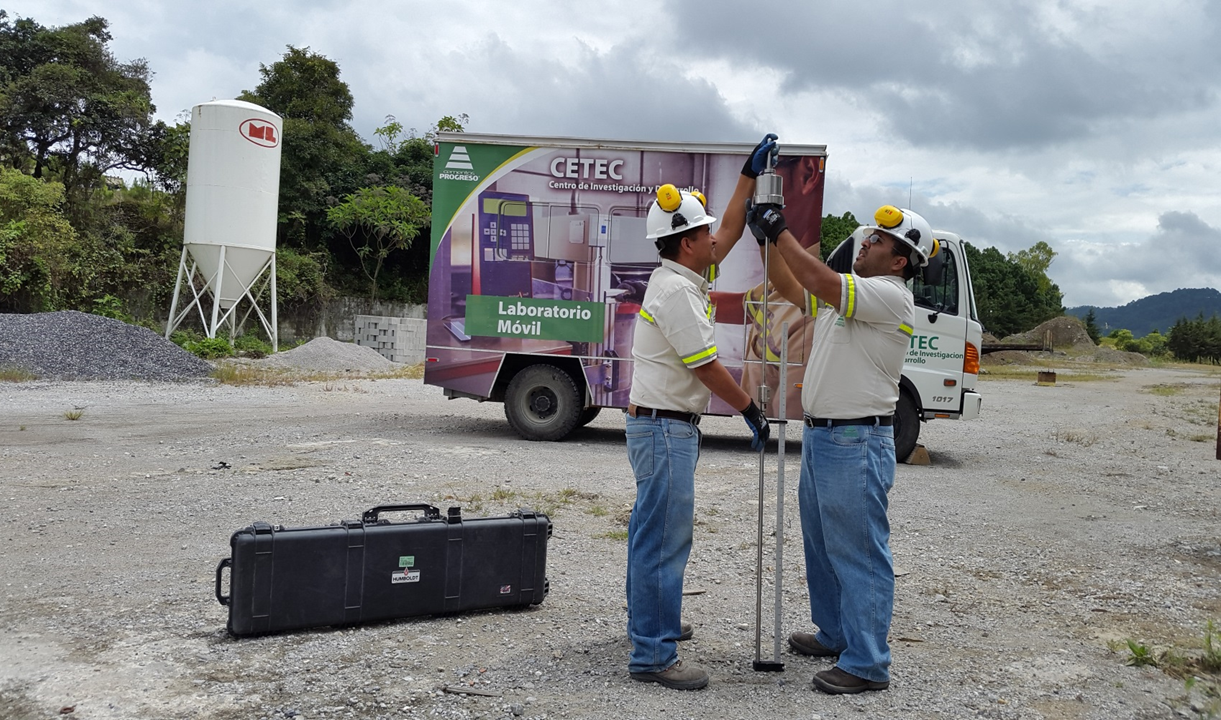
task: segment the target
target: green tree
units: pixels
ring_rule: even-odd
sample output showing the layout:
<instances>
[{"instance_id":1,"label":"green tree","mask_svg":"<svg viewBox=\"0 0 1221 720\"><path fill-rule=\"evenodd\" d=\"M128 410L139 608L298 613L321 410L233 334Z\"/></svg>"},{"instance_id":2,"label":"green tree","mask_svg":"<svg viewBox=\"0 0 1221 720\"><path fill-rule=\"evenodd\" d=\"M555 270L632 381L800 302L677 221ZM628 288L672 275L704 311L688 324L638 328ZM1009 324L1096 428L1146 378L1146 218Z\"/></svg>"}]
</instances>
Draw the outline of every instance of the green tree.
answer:
<instances>
[{"instance_id":1,"label":"green tree","mask_svg":"<svg viewBox=\"0 0 1221 720\"><path fill-rule=\"evenodd\" d=\"M1032 269L1018 263L1016 256L1005 257L993 246L980 251L968 242L965 247L972 275L972 280L981 321L986 329L1000 337L1031 329L1045 321L1063 314L1062 295L1055 283L1045 290L1041 289L1041 276Z\"/></svg>"},{"instance_id":2,"label":"green tree","mask_svg":"<svg viewBox=\"0 0 1221 720\"><path fill-rule=\"evenodd\" d=\"M1100 340L1100 332L1097 326L1095 310L1091 306L1084 320L1085 329L1091 340L1097 346Z\"/></svg>"},{"instance_id":3,"label":"green tree","mask_svg":"<svg viewBox=\"0 0 1221 720\"><path fill-rule=\"evenodd\" d=\"M56 309L60 292L69 282L71 273L68 258L77 234L61 211L64 195L62 184L31 177L17 170L0 167L0 310L27 312Z\"/></svg>"},{"instance_id":4,"label":"green tree","mask_svg":"<svg viewBox=\"0 0 1221 720\"><path fill-rule=\"evenodd\" d=\"M1045 241L1039 241L1030 248L1008 255L1008 259L1025 269L1038 278L1040 292L1048 292L1053 284L1046 274L1057 253Z\"/></svg>"},{"instance_id":5,"label":"green tree","mask_svg":"<svg viewBox=\"0 0 1221 720\"><path fill-rule=\"evenodd\" d=\"M370 300L376 300L378 292L378 276L386 259L393 251L408 248L429 220L429 208L419 199L398 186L380 186L361 189L345 197L341 203L329 209L327 215L329 223L348 238L370 283Z\"/></svg>"},{"instance_id":6,"label":"green tree","mask_svg":"<svg viewBox=\"0 0 1221 720\"><path fill-rule=\"evenodd\" d=\"M313 251L325 248L330 234L325 211L342 197L367 184L366 169L370 149L350 126L353 98L347 84L341 81L338 63L305 48L289 47L282 59L270 65L260 65L261 81L253 91L243 91L239 99L260 104L284 118L279 209L282 241L291 246Z\"/></svg>"},{"instance_id":7,"label":"green tree","mask_svg":"<svg viewBox=\"0 0 1221 720\"><path fill-rule=\"evenodd\" d=\"M156 150L158 125L151 117L154 111L149 84L151 72L145 59L119 63L107 47L111 37L106 19L96 16L77 24L48 29L27 18L10 22L5 12L0 11L0 128L5 139L0 145L3 163L28 170L38 179L52 169L63 183L69 204L83 203L82 192L100 185L105 173L114 169L147 169Z\"/></svg>"},{"instance_id":8,"label":"green tree","mask_svg":"<svg viewBox=\"0 0 1221 720\"><path fill-rule=\"evenodd\" d=\"M846 212L841 216L836 216L829 214L825 216L821 225L820 236L820 250L821 258L825 261L840 243L858 228L860 224L851 212Z\"/></svg>"}]
</instances>

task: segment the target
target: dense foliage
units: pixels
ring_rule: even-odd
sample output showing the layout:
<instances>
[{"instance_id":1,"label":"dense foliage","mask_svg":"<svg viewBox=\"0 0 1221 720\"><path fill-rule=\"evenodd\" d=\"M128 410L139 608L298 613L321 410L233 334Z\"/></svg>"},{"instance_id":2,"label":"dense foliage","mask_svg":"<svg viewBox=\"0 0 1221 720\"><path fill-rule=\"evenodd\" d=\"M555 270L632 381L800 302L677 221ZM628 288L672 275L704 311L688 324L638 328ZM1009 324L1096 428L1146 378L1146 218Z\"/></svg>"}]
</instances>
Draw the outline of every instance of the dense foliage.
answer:
<instances>
[{"instance_id":1,"label":"dense foliage","mask_svg":"<svg viewBox=\"0 0 1221 720\"><path fill-rule=\"evenodd\" d=\"M109 22L99 17L53 29L28 18L11 18L0 9L0 313L76 309L147 320L168 308L181 250L190 123L168 124L155 120L150 88L152 70L144 59L121 61L110 52ZM392 300L422 302L425 298L428 246L411 240L428 232L432 174L431 134L405 130L391 115L377 132L380 148L369 146L349 125L354 100L335 62L304 48L289 47L280 60L260 68L260 83L239 97L265 106L284 117L277 260L279 305L286 311L312 308L339 294L356 294ZM434 128L461 132L466 116L442 118ZM376 208L355 200L377 199Z\"/></svg>"},{"instance_id":2,"label":"dense foliage","mask_svg":"<svg viewBox=\"0 0 1221 720\"><path fill-rule=\"evenodd\" d=\"M1195 320L1181 319L1175 323L1169 332L1166 343L1169 350L1179 359L1191 362L1203 361L1215 364L1221 361L1221 320L1215 314L1206 320L1201 312Z\"/></svg>"},{"instance_id":3,"label":"dense foliage","mask_svg":"<svg viewBox=\"0 0 1221 720\"><path fill-rule=\"evenodd\" d=\"M1047 276L1045 271L1054 255L1045 243L1039 242L1032 250L1006 256L992 246L981 250L966 242L965 246L981 322L986 330L999 337L1029 330L1046 321L1063 314L1061 291Z\"/></svg>"},{"instance_id":4,"label":"dense foliage","mask_svg":"<svg viewBox=\"0 0 1221 720\"><path fill-rule=\"evenodd\" d=\"M1082 306L1070 308L1066 312L1083 318L1092 311L1103 334L1109 333L1113 329L1128 329L1137 337L1158 329L1165 330L1184 317L1190 317L1202 312L1206 317L1215 314L1221 314L1221 292L1213 288L1182 288L1141 298L1117 307Z\"/></svg>"}]
</instances>

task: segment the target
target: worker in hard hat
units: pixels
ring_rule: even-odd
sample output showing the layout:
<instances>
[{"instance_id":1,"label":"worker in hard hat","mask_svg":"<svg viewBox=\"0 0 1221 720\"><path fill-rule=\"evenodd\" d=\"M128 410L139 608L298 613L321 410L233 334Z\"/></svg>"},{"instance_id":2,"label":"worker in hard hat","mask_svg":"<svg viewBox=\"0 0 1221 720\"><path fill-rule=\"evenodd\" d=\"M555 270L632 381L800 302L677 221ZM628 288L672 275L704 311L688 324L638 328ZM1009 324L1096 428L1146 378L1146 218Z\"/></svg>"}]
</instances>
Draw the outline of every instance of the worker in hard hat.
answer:
<instances>
[{"instance_id":1,"label":"worker in hard hat","mask_svg":"<svg viewBox=\"0 0 1221 720\"><path fill-rule=\"evenodd\" d=\"M628 606L628 634L632 644L628 668L633 679L691 691L705 687L709 679L705 669L678 659L677 641L690 637L692 628L681 619L683 576L692 545L694 512L694 476L702 438L698 422L713 393L742 414L752 435L752 450L761 451L769 438L769 425L761 410L718 359L706 271L717 261L717 238L710 231L716 219L708 213L703 196L664 184L647 214L647 230L662 259L650 277L634 332L632 381L626 418L626 444L638 490L629 525L626 583ZM737 185L717 234L741 235L745 227L746 202L754 183L744 178ZM751 154L763 162L770 149L764 141Z\"/></svg>"},{"instance_id":2,"label":"worker in hard hat","mask_svg":"<svg viewBox=\"0 0 1221 720\"><path fill-rule=\"evenodd\" d=\"M930 225L918 213L888 205L878 210L849 273L838 273L802 248L788 227L780 206L770 205L751 209L749 223L758 240L775 244L769 275L779 291L815 314L812 349L803 380L802 405L805 417L799 497L811 615L817 632L792 632L789 642L794 652L814 656L839 656L834 668L814 674L813 685L826 693L837 694L887 689L891 656L887 640L893 610L894 578L889 542L888 495L896 474L893 423L903 362L913 330L914 299L906 284L938 249Z\"/></svg>"}]
</instances>

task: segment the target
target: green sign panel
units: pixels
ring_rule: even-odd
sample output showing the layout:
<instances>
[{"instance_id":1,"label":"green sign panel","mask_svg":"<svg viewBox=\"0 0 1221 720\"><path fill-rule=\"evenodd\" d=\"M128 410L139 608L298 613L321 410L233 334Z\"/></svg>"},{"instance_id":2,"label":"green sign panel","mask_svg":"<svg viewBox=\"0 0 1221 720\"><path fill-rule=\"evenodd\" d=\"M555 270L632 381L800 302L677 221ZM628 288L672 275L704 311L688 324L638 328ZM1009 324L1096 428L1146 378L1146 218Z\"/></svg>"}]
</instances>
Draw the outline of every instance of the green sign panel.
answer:
<instances>
[{"instance_id":1,"label":"green sign panel","mask_svg":"<svg viewBox=\"0 0 1221 720\"><path fill-rule=\"evenodd\" d=\"M558 340L577 342L598 342L604 339L605 305L598 303L509 297L467 295L465 332L473 336L490 336Z\"/></svg>"}]
</instances>

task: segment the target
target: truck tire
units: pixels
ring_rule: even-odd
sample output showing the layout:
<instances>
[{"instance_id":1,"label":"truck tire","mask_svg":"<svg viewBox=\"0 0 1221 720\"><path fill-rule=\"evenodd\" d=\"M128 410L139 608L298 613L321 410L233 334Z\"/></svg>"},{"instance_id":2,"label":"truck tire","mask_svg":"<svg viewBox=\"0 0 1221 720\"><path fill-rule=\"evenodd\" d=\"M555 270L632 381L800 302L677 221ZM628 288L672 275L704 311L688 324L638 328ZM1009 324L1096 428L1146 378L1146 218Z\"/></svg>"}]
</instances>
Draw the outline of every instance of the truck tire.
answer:
<instances>
[{"instance_id":1,"label":"truck tire","mask_svg":"<svg viewBox=\"0 0 1221 720\"><path fill-rule=\"evenodd\" d=\"M554 441L563 439L578 426L584 407L583 398L573 379L565 372L551 365L538 364L522 369L507 386L504 404L506 418L510 424L524 439Z\"/></svg>"},{"instance_id":2,"label":"truck tire","mask_svg":"<svg viewBox=\"0 0 1221 720\"><path fill-rule=\"evenodd\" d=\"M914 450L916 446L920 430L920 423L915 403L908 392L903 391L900 395L896 408L893 431L894 431L896 462L904 463Z\"/></svg>"},{"instance_id":3,"label":"truck tire","mask_svg":"<svg viewBox=\"0 0 1221 720\"><path fill-rule=\"evenodd\" d=\"M578 420L577 427L585 427L595 419L599 414L602 408L599 406L591 406L583 410Z\"/></svg>"}]
</instances>

